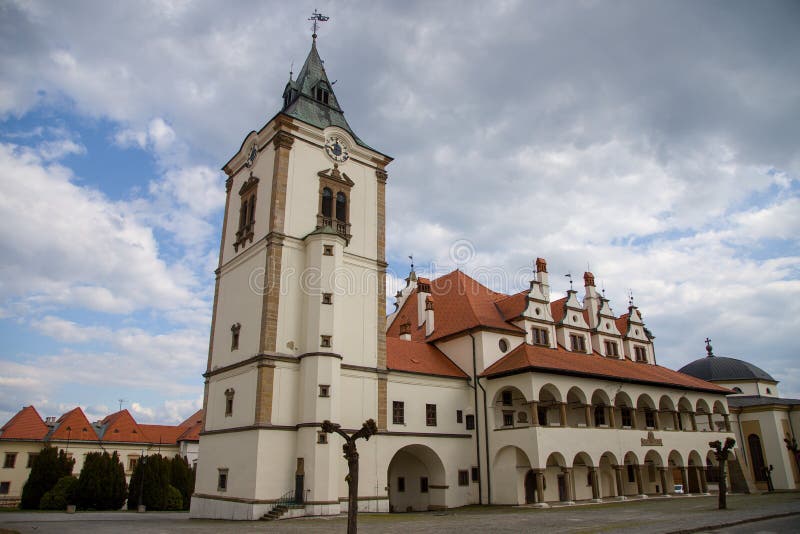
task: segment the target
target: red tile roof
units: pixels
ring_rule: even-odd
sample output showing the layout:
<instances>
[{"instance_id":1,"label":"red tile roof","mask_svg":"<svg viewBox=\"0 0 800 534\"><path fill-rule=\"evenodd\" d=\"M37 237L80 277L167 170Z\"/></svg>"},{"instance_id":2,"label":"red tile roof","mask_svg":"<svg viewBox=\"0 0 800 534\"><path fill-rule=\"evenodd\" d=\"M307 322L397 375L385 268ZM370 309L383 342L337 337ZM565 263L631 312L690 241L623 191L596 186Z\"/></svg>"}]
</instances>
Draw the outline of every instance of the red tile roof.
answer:
<instances>
[{"instance_id":1,"label":"red tile roof","mask_svg":"<svg viewBox=\"0 0 800 534\"><path fill-rule=\"evenodd\" d=\"M425 342L408 341L392 337L387 337L387 367L392 370L403 371L441 376L467 378L466 374L442 352L433 345Z\"/></svg>"},{"instance_id":2,"label":"red tile roof","mask_svg":"<svg viewBox=\"0 0 800 534\"><path fill-rule=\"evenodd\" d=\"M180 426L164 425L157 425L141 424L140 427L147 442L155 444L169 445L173 445L177 444L178 438L186 429Z\"/></svg>"},{"instance_id":3,"label":"red tile roof","mask_svg":"<svg viewBox=\"0 0 800 534\"><path fill-rule=\"evenodd\" d=\"M555 323L559 323L563 318L565 314L565 304L568 298L569 297L564 297L551 303L551 312L553 319Z\"/></svg>"},{"instance_id":4,"label":"red tile roof","mask_svg":"<svg viewBox=\"0 0 800 534\"><path fill-rule=\"evenodd\" d=\"M615 324L620 333L624 336L627 334L628 326L628 322L629 314L625 314L616 319L615 320Z\"/></svg>"},{"instance_id":5,"label":"red tile roof","mask_svg":"<svg viewBox=\"0 0 800 534\"><path fill-rule=\"evenodd\" d=\"M57 420L55 429L49 437L49 439L69 440L94 441L99 440L95 430L86 417L80 407L77 407L72 410L64 414Z\"/></svg>"},{"instance_id":6,"label":"red tile roof","mask_svg":"<svg viewBox=\"0 0 800 534\"><path fill-rule=\"evenodd\" d=\"M178 425L179 427L183 427L185 428L193 426L198 423L202 423L204 419L204 412L201 408L193 414Z\"/></svg>"},{"instance_id":7,"label":"red tile roof","mask_svg":"<svg viewBox=\"0 0 800 534\"><path fill-rule=\"evenodd\" d=\"M204 420L204 411L201 409L181 423L179 426L185 430L178 436L177 441L199 441L199 433L203 430Z\"/></svg>"},{"instance_id":8,"label":"red tile roof","mask_svg":"<svg viewBox=\"0 0 800 534\"><path fill-rule=\"evenodd\" d=\"M521 329L506 322L496 303L509 296L491 290L459 270L457 270L431 281L431 293L436 302L435 315L435 330L426 341L432 341L477 327L482 327L501 330L511 333L524 333ZM412 324L412 339L416 341L426 340L424 327L418 327L417 304L418 293L415 289L406 300L397 317L406 316ZM387 337L399 337L400 321L395 320L387 332Z\"/></svg>"},{"instance_id":9,"label":"red tile roof","mask_svg":"<svg viewBox=\"0 0 800 534\"><path fill-rule=\"evenodd\" d=\"M560 348L554 349L523 344L485 370L483 376L496 376L529 370L547 371L559 374L582 375L626 381L703 390L718 393L731 393L728 389L660 366L602 357L596 354L591 355L574 353Z\"/></svg>"},{"instance_id":10,"label":"red tile roof","mask_svg":"<svg viewBox=\"0 0 800 534\"><path fill-rule=\"evenodd\" d=\"M127 409L111 414L102 420L101 424L103 441L124 442L144 442L151 441L147 436L143 429L133 418Z\"/></svg>"},{"instance_id":11,"label":"red tile roof","mask_svg":"<svg viewBox=\"0 0 800 534\"><path fill-rule=\"evenodd\" d=\"M509 296L497 301L496 305L505 320L508 321L512 320L522 315L526 308L528 290L524 290L516 294Z\"/></svg>"},{"instance_id":12,"label":"red tile roof","mask_svg":"<svg viewBox=\"0 0 800 534\"><path fill-rule=\"evenodd\" d=\"M39 440L44 438L47 434L49 429L33 406L27 406L14 415L0 430L0 439L30 439Z\"/></svg>"}]
</instances>

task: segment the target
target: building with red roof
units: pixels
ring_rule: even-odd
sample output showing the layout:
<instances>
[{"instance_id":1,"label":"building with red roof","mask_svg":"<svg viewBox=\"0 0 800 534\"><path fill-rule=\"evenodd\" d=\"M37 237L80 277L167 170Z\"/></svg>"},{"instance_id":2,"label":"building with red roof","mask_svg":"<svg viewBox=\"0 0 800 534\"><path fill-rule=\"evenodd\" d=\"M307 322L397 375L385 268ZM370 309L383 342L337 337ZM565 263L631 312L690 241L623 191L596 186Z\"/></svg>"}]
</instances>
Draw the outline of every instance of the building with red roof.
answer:
<instances>
[{"instance_id":1,"label":"building with red roof","mask_svg":"<svg viewBox=\"0 0 800 534\"><path fill-rule=\"evenodd\" d=\"M371 418L378 434L359 442L359 509L379 512L440 509L475 504L517 504L622 499L650 494L707 493L708 441L732 437L725 388L658 366L652 335L637 308L630 304L624 315L616 315L607 299L596 291L592 273L585 273L582 299L574 289L551 299L546 262L540 258L528 289L508 295L458 269L437 278L418 277L412 268L393 314L386 316L386 189L391 158L369 146L349 127L319 54L315 35L309 54L296 78L289 76L278 113L245 137L223 169L228 176L204 392L204 420L185 432L200 436L200 460L190 514L198 518L258 520L282 502L293 501L292 514L335 515L348 509L347 466L341 456L343 437L320 430L326 419L352 434ZM743 470L733 469L735 483Z\"/></svg>"},{"instance_id":2,"label":"building with red roof","mask_svg":"<svg viewBox=\"0 0 800 534\"><path fill-rule=\"evenodd\" d=\"M63 450L77 461L72 472L76 475L80 472L86 455L91 452L117 452L124 465L128 480L141 455L158 454L168 456L181 455L193 466L197 464L199 436L198 427L202 427L203 411L200 410L178 425L161 425L139 424L126 409L109 415L101 420L91 423L79 406L57 417L49 417L44 420L32 405L23 408L0 428L0 457L3 463L0 469L0 506L15 506L19 501L23 485L28 477L33 461L43 447L52 446Z\"/></svg>"}]
</instances>

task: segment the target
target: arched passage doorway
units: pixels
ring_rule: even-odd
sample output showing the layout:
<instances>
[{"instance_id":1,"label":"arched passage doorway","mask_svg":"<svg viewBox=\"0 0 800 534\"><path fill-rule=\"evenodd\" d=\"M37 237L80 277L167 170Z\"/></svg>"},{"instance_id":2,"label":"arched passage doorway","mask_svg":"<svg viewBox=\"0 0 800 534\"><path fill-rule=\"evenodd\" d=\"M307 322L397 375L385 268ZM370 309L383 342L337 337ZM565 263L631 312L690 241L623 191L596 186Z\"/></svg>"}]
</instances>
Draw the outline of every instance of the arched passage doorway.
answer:
<instances>
[{"instance_id":1,"label":"arched passage doorway","mask_svg":"<svg viewBox=\"0 0 800 534\"><path fill-rule=\"evenodd\" d=\"M397 451L390 462L388 469L389 497L390 511L396 512L417 511L423 511L446 508L445 494L446 488L445 470L440 458L431 448L423 445L409 445Z\"/></svg>"},{"instance_id":2,"label":"arched passage doorway","mask_svg":"<svg viewBox=\"0 0 800 534\"><path fill-rule=\"evenodd\" d=\"M749 435L747 439L754 479L758 482L766 482L765 464L760 436L754 433Z\"/></svg>"},{"instance_id":3,"label":"arched passage doorway","mask_svg":"<svg viewBox=\"0 0 800 534\"><path fill-rule=\"evenodd\" d=\"M523 450L515 446L506 446L499 450L495 456L492 468L493 479L502 483L493 484L493 504L510 504L515 505L536 502L535 490L536 484L535 475L531 468L531 464L527 455Z\"/></svg>"}]
</instances>

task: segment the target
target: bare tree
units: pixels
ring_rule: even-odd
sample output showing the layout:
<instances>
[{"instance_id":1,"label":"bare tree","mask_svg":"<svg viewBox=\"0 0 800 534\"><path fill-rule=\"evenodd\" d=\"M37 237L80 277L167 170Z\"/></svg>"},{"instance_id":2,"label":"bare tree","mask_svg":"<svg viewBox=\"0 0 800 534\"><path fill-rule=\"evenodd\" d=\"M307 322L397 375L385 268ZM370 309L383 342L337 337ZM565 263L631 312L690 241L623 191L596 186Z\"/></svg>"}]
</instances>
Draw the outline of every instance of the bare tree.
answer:
<instances>
[{"instance_id":1,"label":"bare tree","mask_svg":"<svg viewBox=\"0 0 800 534\"><path fill-rule=\"evenodd\" d=\"M336 433L342 437L345 441L343 447L344 457L348 463L348 474L345 478L348 484L348 519L347 534L356 534L357 530L357 519L359 455L357 451L356 442L359 438L363 438L368 441L370 437L377 433L377 425L373 419L368 419L357 432L350 435L341 429L339 424L334 424L327 420L322 423L322 431L326 433Z\"/></svg>"},{"instance_id":2,"label":"bare tree","mask_svg":"<svg viewBox=\"0 0 800 534\"><path fill-rule=\"evenodd\" d=\"M718 440L709 443L709 446L712 450L718 462L719 484L719 509L727 509L726 495L727 491L727 486L725 469L728 458L730 454L730 450L735 446L735 440L732 438L726 438L724 445Z\"/></svg>"}]
</instances>

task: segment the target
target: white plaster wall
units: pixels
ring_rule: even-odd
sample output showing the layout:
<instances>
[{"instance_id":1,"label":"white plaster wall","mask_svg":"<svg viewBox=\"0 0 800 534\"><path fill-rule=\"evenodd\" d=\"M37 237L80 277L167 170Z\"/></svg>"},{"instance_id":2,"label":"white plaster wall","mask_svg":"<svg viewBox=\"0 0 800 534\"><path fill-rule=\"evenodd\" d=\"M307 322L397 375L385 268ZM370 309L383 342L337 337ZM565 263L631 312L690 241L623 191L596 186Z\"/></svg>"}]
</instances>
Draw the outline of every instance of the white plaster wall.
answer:
<instances>
[{"instance_id":1,"label":"white plaster wall","mask_svg":"<svg viewBox=\"0 0 800 534\"><path fill-rule=\"evenodd\" d=\"M456 410L466 411L472 404L472 392L465 380L438 378L390 371L387 386L387 405L388 427L389 431L409 432L466 433L465 424L456 422ZM393 401L404 401L405 425L394 424L392 416ZM426 426L426 404L435 404L437 412L437 426Z\"/></svg>"},{"instance_id":2,"label":"white plaster wall","mask_svg":"<svg viewBox=\"0 0 800 534\"><path fill-rule=\"evenodd\" d=\"M257 374L255 365L249 365L244 367L232 370L214 377L209 381L207 410L205 416L205 430L214 430L246 426L254 424L256 381ZM226 400L225 391L230 388L234 389L233 408L232 415L225 416Z\"/></svg>"}]
</instances>

